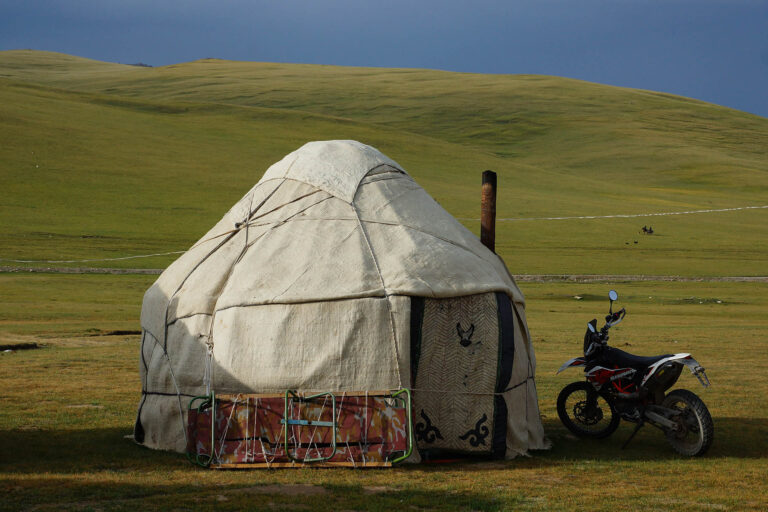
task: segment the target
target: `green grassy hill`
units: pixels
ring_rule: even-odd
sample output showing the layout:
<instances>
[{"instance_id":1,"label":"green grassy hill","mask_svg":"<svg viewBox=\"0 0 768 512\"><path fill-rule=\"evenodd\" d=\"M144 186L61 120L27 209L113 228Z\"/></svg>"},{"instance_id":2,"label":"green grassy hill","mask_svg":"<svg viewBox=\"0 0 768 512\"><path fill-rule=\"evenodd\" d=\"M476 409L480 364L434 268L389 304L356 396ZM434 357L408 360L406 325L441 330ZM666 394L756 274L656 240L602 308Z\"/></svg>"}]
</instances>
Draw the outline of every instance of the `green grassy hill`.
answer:
<instances>
[{"instance_id":1,"label":"green grassy hill","mask_svg":"<svg viewBox=\"0 0 768 512\"><path fill-rule=\"evenodd\" d=\"M498 218L604 215L678 211L768 204L768 119L681 97L544 76L482 75L433 71L233 62L205 60L159 68L124 66L46 52L0 51L0 244L0 259L55 260L103 258L186 249L256 182L269 165L309 140L353 138L377 147L398 162L457 218L478 218L480 171L490 168L499 172ZM498 250L514 273L678 274L687 275L765 275L768 264L768 209L668 217L498 222ZM120 262L92 262L89 266L163 267L174 258L167 256ZM644 224L652 224L658 235L642 236L636 232ZM479 222L468 220L464 224L477 232Z\"/></svg>"},{"instance_id":2,"label":"green grassy hill","mask_svg":"<svg viewBox=\"0 0 768 512\"><path fill-rule=\"evenodd\" d=\"M123 66L46 52L0 51L0 266L51 266L43 263L17 264L6 260L83 260L183 250L208 230L260 177L269 165L310 140L352 138L373 145L396 160L450 212L463 219L479 218L480 173L489 168L499 172L498 215L501 219L629 214L768 205L768 119L680 97L551 77L474 75L421 70L398 70L229 62L207 60L159 68ZM526 315L538 361L536 382L542 419L554 449L509 461L481 461L434 465L406 465L386 471L311 470L252 472L206 472L189 465L183 455L140 449L122 437L131 433L141 386L137 373L139 336L119 334L138 330L141 296L156 276L0 273L0 344L39 343L42 350L0 351L0 377L6 388L0 399L0 510L189 509L308 508L308 495L317 510L419 508L425 510L572 510L584 503L594 510L611 511L628 507L671 510L767 510L768 478L765 401L768 373L743 369L765 367L768 293L766 282L690 282L520 283L527 299ZM634 274L703 276L768 274L768 208L704 214L630 218L499 221L496 247L514 273ZM609 287L615 287L631 315L613 331L611 344L641 355L689 351L706 367L713 385L703 391L689 374L678 383L701 394L716 421L715 442L706 457L690 460L675 456L658 430L645 427L625 450L621 448L633 429L626 421L609 440L577 440L562 427L555 410L556 395L577 373L554 374L563 361L578 354L585 322L605 311ZM53 265L164 268L175 255L141 259L66 263ZM642 224L652 224L657 235L637 234ZM464 223L477 234L480 222L467 219ZM723 340L739 347L723 355Z\"/></svg>"}]
</instances>

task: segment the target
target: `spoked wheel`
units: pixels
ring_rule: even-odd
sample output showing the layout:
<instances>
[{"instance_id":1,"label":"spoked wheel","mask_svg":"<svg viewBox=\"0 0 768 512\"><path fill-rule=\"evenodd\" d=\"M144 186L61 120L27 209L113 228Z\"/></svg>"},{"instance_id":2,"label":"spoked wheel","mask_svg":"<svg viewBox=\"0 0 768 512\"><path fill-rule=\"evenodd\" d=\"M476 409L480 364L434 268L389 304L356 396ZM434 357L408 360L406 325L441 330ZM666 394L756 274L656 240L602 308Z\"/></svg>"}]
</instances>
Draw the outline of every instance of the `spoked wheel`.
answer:
<instances>
[{"instance_id":1,"label":"spoked wheel","mask_svg":"<svg viewBox=\"0 0 768 512\"><path fill-rule=\"evenodd\" d=\"M602 438L609 436L616 430L620 422L620 418L609 402L590 384L582 381L569 384L560 392L557 401L557 410L562 423L574 434L581 437Z\"/></svg>"},{"instance_id":2,"label":"spoked wheel","mask_svg":"<svg viewBox=\"0 0 768 512\"><path fill-rule=\"evenodd\" d=\"M699 456L705 453L711 445L713 440L714 426L711 416L705 404L696 394L687 390L679 389L670 392L663 400L662 406L680 412L672 418L678 425L676 430L665 430L666 438L676 452L686 456Z\"/></svg>"}]
</instances>

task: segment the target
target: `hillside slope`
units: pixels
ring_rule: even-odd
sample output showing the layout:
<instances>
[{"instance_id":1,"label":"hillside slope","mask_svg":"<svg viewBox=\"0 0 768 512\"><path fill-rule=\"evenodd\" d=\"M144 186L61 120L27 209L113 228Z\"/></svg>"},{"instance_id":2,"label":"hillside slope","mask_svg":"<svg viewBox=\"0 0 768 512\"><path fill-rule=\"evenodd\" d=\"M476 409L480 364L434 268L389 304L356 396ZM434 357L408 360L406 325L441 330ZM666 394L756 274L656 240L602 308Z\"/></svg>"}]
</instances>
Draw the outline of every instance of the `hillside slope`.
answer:
<instances>
[{"instance_id":1,"label":"hillside slope","mask_svg":"<svg viewBox=\"0 0 768 512\"><path fill-rule=\"evenodd\" d=\"M270 164L310 139L354 138L375 146L402 164L447 209L459 218L477 218L479 172L490 167L500 174L499 218L630 214L768 204L768 119L684 98L552 77L477 75L432 71L232 62L207 60L158 68L123 66L45 52L0 51L0 175L6 185L0 214L2 259L85 259L183 249L215 222L259 177ZM768 250L768 209L723 213L672 217L499 223L499 251L515 273L630 273L704 275L765 275ZM132 266L163 266L172 256L123 263ZM659 236L639 237L636 229L651 222ZM476 232L476 221L465 221Z\"/></svg>"}]
</instances>

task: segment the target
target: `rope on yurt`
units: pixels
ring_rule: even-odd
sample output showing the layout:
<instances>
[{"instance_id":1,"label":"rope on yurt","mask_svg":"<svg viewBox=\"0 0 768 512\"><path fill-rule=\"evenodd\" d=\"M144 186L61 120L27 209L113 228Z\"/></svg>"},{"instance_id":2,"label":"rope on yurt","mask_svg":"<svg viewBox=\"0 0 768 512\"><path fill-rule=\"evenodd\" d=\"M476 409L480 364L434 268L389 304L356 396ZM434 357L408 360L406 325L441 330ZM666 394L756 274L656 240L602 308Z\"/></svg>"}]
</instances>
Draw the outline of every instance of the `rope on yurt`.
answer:
<instances>
[{"instance_id":1,"label":"rope on yurt","mask_svg":"<svg viewBox=\"0 0 768 512\"><path fill-rule=\"evenodd\" d=\"M127 256L108 258L85 259L75 260L24 260L0 258L0 261L15 263L83 263L109 261L118 261L134 259L147 258L163 256L179 254L182 254L187 251L173 251L168 252Z\"/></svg>"},{"instance_id":2,"label":"rope on yurt","mask_svg":"<svg viewBox=\"0 0 768 512\"><path fill-rule=\"evenodd\" d=\"M226 279L224 279L225 283L228 281L236 265L242 258L247 250L260 239L276 228L288 222L294 217L301 214L308 209L320 203L329 199L329 197L324 198L311 204L283 220L278 225L274 226L251 242L248 241L249 229L253 216L264 203L279 188L279 184L269 197L260 203L255 210L251 210L252 205L249 206L249 213L242 223L238 223L238 228L231 233L239 231L245 228L246 238L244 246L238 256L229 268ZM203 380L206 391L206 393L210 394L213 379L213 350L214 346L213 337L213 332L214 322L216 314L219 311L214 304L213 312L211 318L208 334L203 336L206 338L206 359ZM317 190L304 195L291 202L294 202L312 195L321 191ZM262 441L259 439L266 461L268 452L266 452ZM214 251L219 249L222 245L231 239L230 237L220 243ZM277 454L276 450L273 452L273 460ZM280 208L275 208L269 212L275 211ZM272 461L267 461L268 466ZM206 258L213 254L209 253ZM183 434L186 436L186 429Z\"/></svg>"},{"instance_id":3,"label":"rope on yurt","mask_svg":"<svg viewBox=\"0 0 768 512\"><path fill-rule=\"evenodd\" d=\"M316 452L319 458L322 458L322 454L320 452L316 442L314 441L316 432L317 432L318 425L316 424L311 434L307 449L305 453L304 462L308 461L311 450L312 445L314 444ZM326 406L329 395L325 395L325 399L318 415L317 421L321 421L322 413ZM333 434L335 437L336 433L334 430Z\"/></svg>"},{"instance_id":4,"label":"rope on yurt","mask_svg":"<svg viewBox=\"0 0 768 512\"><path fill-rule=\"evenodd\" d=\"M186 251L178 251L170 253L158 254L159 255L183 253L209 242L228 235L234 234L249 226L258 226L267 225L271 223L279 223L283 221L276 221L261 223L256 223L255 221L298 201L315 194L322 192L321 190L315 190L291 200L259 215L251 216L257 212L259 207L255 210L249 209L249 213L242 222L235 223L235 228L212 236L206 239L201 240L192 246ZM323 200L329 199L325 197Z\"/></svg>"},{"instance_id":5,"label":"rope on yurt","mask_svg":"<svg viewBox=\"0 0 768 512\"><path fill-rule=\"evenodd\" d=\"M273 455L273 461L274 459L274 453L271 454L267 452L266 448L264 445L261 434L260 436L259 434L258 439L267 468L269 469L271 465L271 461L268 457L268 455ZM260 398L256 397L255 408L254 431L255 429L255 423L258 416L258 407L259 399ZM256 437L256 432L254 432L254 437ZM254 449L255 447L255 440L254 442ZM278 438L278 444L279 442L279 436Z\"/></svg>"},{"instance_id":6,"label":"rope on yurt","mask_svg":"<svg viewBox=\"0 0 768 512\"><path fill-rule=\"evenodd\" d=\"M248 223L248 226L254 226L259 227L272 224L271 228L260 235L251 242L245 248L246 251L262 238L277 228L281 227L287 223L296 221L295 217L299 216L311 208L332 198L332 195L321 199L303 208L287 218L282 220L265 223Z\"/></svg>"},{"instance_id":7,"label":"rope on yurt","mask_svg":"<svg viewBox=\"0 0 768 512\"><path fill-rule=\"evenodd\" d=\"M364 412L364 422L365 430L363 438L363 444L364 448L363 452L363 462L366 463L365 457L365 453L367 453L369 447L368 438L368 392L366 389L365 393Z\"/></svg>"},{"instance_id":8,"label":"rope on yurt","mask_svg":"<svg viewBox=\"0 0 768 512\"><path fill-rule=\"evenodd\" d=\"M272 455L272 459L268 461L269 464L273 463L276 457L277 457L278 447L281 445L283 433L284 433L284 429L279 427L278 431L278 435L276 440L274 444L273 451L269 454Z\"/></svg>"},{"instance_id":9,"label":"rope on yurt","mask_svg":"<svg viewBox=\"0 0 768 512\"><path fill-rule=\"evenodd\" d=\"M211 317L208 334L203 336L207 339L205 343L206 347L205 364L203 382L207 393L210 394L213 377L213 350L214 346L213 339L213 328L216 310L215 305ZM245 243L247 247L249 229L248 229L250 217L280 188L281 183L269 194L263 199L255 211L252 209L254 193L251 194L248 214L242 223L235 223L235 230L232 230L228 233L237 233L244 227L246 228ZM235 264L242 256L245 250L245 247L238 256L235 262L230 268L225 281L226 282ZM215 251L232 238L233 234L216 247Z\"/></svg>"},{"instance_id":10,"label":"rope on yurt","mask_svg":"<svg viewBox=\"0 0 768 512\"><path fill-rule=\"evenodd\" d=\"M706 213L726 212L755 209L767 209L768 205L760 205L717 209L710 209L675 212L646 213L634 214L620 214L599 216L595 215L585 216L559 217L506 218L497 218L496 222L509 221L531 221L600 219L617 218L631 218L657 216L667 216ZM113 261L135 259L178 254L183 254L190 249L185 250L110 258L70 260L23 260L0 258L0 261L19 263L79 263L103 261ZM204 243L237 231L237 229L219 234L199 242L190 248L194 248ZM400 178L383 178L359 184L362 186L384 180L401 179ZM479 218L454 218L459 221L479 221ZM278 179L291 179L289 178L274 178L266 182L257 184L255 188L268 182ZM365 220L364 222L377 222ZM404 171L400 171L409 177Z\"/></svg>"},{"instance_id":11,"label":"rope on yurt","mask_svg":"<svg viewBox=\"0 0 768 512\"><path fill-rule=\"evenodd\" d=\"M206 341L205 343L206 347L206 357L204 371L203 382L207 395L210 395L211 391L212 373L213 344L210 339L209 335L205 335Z\"/></svg>"},{"instance_id":12,"label":"rope on yurt","mask_svg":"<svg viewBox=\"0 0 768 512\"><path fill-rule=\"evenodd\" d=\"M179 416L183 437L186 440L186 426L184 423L183 406L181 400L182 393L181 393L176 380L171 361L167 352L156 337L149 331L144 328L144 333L152 338L155 345L152 354L154 354L155 348L160 347L168 365L170 374L172 378L172 382L176 390L175 396L177 397L180 415ZM146 371L144 377L143 394L138 413L139 419L147 395L152 394L161 394L159 393L151 393L147 391L147 383L149 379L149 370L151 366L145 363ZM143 356L143 340L142 342L142 358ZM150 364L153 358L154 357L150 357ZM146 339L145 335L142 340ZM169 396L173 396L171 393Z\"/></svg>"},{"instance_id":13,"label":"rope on yurt","mask_svg":"<svg viewBox=\"0 0 768 512\"><path fill-rule=\"evenodd\" d=\"M289 425L287 421L285 421L283 430L285 435L284 446L285 454L291 459L293 459L290 454L289 445L289 440L296 444L297 444L295 431L296 425ZM289 415L289 411L293 411L293 396L290 399L286 401L286 405L284 408L284 420L287 420ZM301 417L301 402L299 402L298 409L298 416ZM289 435L289 428L290 430L290 438Z\"/></svg>"},{"instance_id":14,"label":"rope on yurt","mask_svg":"<svg viewBox=\"0 0 768 512\"><path fill-rule=\"evenodd\" d=\"M373 250L370 240L361 220L359 213L354 203L349 203L355 215L363 237L366 242L368 249L377 271L385 297L388 312L391 338L395 365L397 370L398 388L402 388L403 386L400 368L400 360L399 351L397 347L397 342L394 317L390 300L383 277L380 266Z\"/></svg>"},{"instance_id":15,"label":"rope on yurt","mask_svg":"<svg viewBox=\"0 0 768 512\"><path fill-rule=\"evenodd\" d=\"M178 254L187 252L192 249L196 248L207 242L212 241L225 236L236 233L248 224L255 225L253 221L263 217L293 203L312 195L321 192L321 190L316 190L298 197L292 200L278 206L257 216L253 217L252 214L257 212L259 207L274 194L279 186L273 190L265 200L254 210L249 209L249 213L243 221L235 223L235 228L218 234L197 242L186 251L178 251L160 254L148 255L146 257L170 254ZM129 258L135 258L139 256L133 256Z\"/></svg>"},{"instance_id":16,"label":"rope on yurt","mask_svg":"<svg viewBox=\"0 0 768 512\"><path fill-rule=\"evenodd\" d=\"M187 440L187 430L184 421L184 414L181 402L181 393L173 373L171 359L167 351L168 331L169 325L168 316L173 298L182 288L191 275L210 257L230 240L238 230L230 232L226 238L222 240L203 257L193 267L181 281L177 287L168 299L166 306L162 349L170 368L174 386L176 389L179 406L179 417L182 429L182 435L183 439ZM263 205L268 199L272 197L282 184L282 181L260 202L259 207ZM155 340L159 345L159 340L153 336ZM214 322L212 317L211 324ZM212 451L215 449L212 445Z\"/></svg>"},{"instance_id":17,"label":"rope on yurt","mask_svg":"<svg viewBox=\"0 0 768 512\"><path fill-rule=\"evenodd\" d=\"M301 209L297 212L273 226L249 243L249 229L252 224L252 220L259 218L278 210L284 206L321 192L320 190L315 190L291 201L255 217L254 216L265 203L277 190L281 186L283 182L281 182L270 195L259 204L256 209L252 209L252 202L249 206L248 214L242 222L236 224L237 228L231 232L236 232L245 228L245 240L244 245L237 257L230 266L224 279L224 287L227 284L236 266L242 259L247 251L259 240L278 227L288 222L296 216L301 214L310 208L329 199L330 197L325 197ZM213 380L213 369L212 365L214 344L213 337L213 331L216 315L219 310L217 307L218 297L215 304L214 304L210 322L209 329L206 339L207 350L206 355L206 371L204 375L204 382L207 392L210 392L210 387ZM231 239L229 238L217 247L218 248Z\"/></svg>"},{"instance_id":18,"label":"rope on yurt","mask_svg":"<svg viewBox=\"0 0 768 512\"><path fill-rule=\"evenodd\" d=\"M147 389L147 379L149 371L149 367L147 363L144 350L146 338L146 330L142 329L142 335L140 349L141 359L144 369L142 383L142 397L138 408L136 421L134 427L134 440L139 443L143 443L145 434L141 422L141 413L146 400L147 395L144 393ZM150 361L156 347L156 344L153 344L152 351L150 355Z\"/></svg>"},{"instance_id":19,"label":"rope on yurt","mask_svg":"<svg viewBox=\"0 0 768 512\"><path fill-rule=\"evenodd\" d=\"M164 342L167 346L167 343L168 312L170 308L170 304L173 298L178 293L189 278L203 263L231 239L231 238L243 228L239 226L234 229L224 234L228 235L225 239L221 241L195 264L193 267L181 281L174 292L170 295L166 309L166 329L164 334L166 338ZM254 213L275 194L282 184L281 182L261 201ZM192 247L196 247L204 242L201 242ZM221 235L208 239L211 240Z\"/></svg>"},{"instance_id":20,"label":"rope on yurt","mask_svg":"<svg viewBox=\"0 0 768 512\"><path fill-rule=\"evenodd\" d=\"M246 404L245 402L246 415L245 426L246 424L245 441L245 463L249 462L248 457L249 459L249 434L250 406L249 408L250 402L250 397L246 394ZM254 419L254 430L256 425L256 421ZM254 434L255 437L255 431Z\"/></svg>"},{"instance_id":21,"label":"rope on yurt","mask_svg":"<svg viewBox=\"0 0 768 512\"><path fill-rule=\"evenodd\" d=\"M348 441L345 441L345 443L347 447L347 451L349 459L353 466L353 468L356 468L356 462L353 456L352 455L351 449Z\"/></svg>"},{"instance_id":22,"label":"rope on yurt","mask_svg":"<svg viewBox=\"0 0 768 512\"><path fill-rule=\"evenodd\" d=\"M212 446L212 451L217 461L221 461L221 457L224 452L224 445L226 441L226 436L240 397L240 394L237 394L231 406L231 410L225 426L219 439L219 450L217 454L215 451L215 446ZM211 417L212 424L216 421L215 417Z\"/></svg>"},{"instance_id":23,"label":"rope on yurt","mask_svg":"<svg viewBox=\"0 0 768 512\"><path fill-rule=\"evenodd\" d=\"M410 388L411 393L418 391L420 392L444 395L462 395L485 396L491 396L502 395L525 384L534 379L533 375L529 375L522 381L508 387L501 392L481 392L459 391L455 391L453 390L449 391L437 389L417 388Z\"/></svg>"},{"instance_id":24,"label":"rope on yurt","mask_svg":"<svg viewBox=\"0 0 768 512\"><path fill-rule=\"evenodd\" d=\"M338 413L336 419L336 423L340 424L341 415L344 404L344 400L346 397L346 391L343 391L340 401L339 400ZM356 468L356 462L352 454L352 452L347 438L345 442L347 449L347 453L349 461L351 462L354 468Z\"/></svg>"},{"instance_id":25,"label":"rope on yurt","mask_svg":"<svg viewBox=\"0 0 768 512\"><path fill-rule=\"evenodd\" d=\"M179 416L183 437L186 440L186 426L184 422L184 416L183 407L181 399L181 392L176 379L171 362L170 358L166 350L163 348L163 353L167 361L169 369L173 384L176 390L177 399L179 410Z\"/></svg>"},{"instance_id":26,"label":"rope on yurt","mask_svg":"<svg viewBox=\"0 0 768 512\"><path fill-rule=\"evenodd\" d=\"M538 397L535 379L535 369L532 360L531 354L534 353L531 336L527 325L520 316L516 309L515 313L518 319L519 325L524 329L526 337L528 341L526 348L528 375L527 379L525 380L526 388L525 405L526 403L526 432L530 438L531 433L530 424L529 396L530 396L529 383L532 382L534 395ZM538 407L538 401L536 401L536 417L540 417L540 410Z\"/></svg>"}]
</instances>

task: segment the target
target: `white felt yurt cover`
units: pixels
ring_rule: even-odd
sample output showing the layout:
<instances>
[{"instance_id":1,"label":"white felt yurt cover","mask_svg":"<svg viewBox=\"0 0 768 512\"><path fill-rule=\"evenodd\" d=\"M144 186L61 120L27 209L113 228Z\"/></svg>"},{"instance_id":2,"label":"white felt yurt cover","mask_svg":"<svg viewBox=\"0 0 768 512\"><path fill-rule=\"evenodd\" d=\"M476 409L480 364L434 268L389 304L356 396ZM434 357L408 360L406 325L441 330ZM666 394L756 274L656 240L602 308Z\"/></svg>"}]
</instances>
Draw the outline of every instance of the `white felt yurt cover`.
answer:
<instances>
[{"instance_id":1,"label":"white felt yurt cover","mask_svg":"<svg viewBox=\"0 0 768 512\"><path fill-rule=\"evenodd\" d=\"M430 197L397 163L370 146L354 141L310 142L270 167L259 182L195 245L168 267L145 294L141 316L143 334L140 366L143 392L136 426L136 439L149 447L184 451L184 414L190 397L206 393L208 388L221 392L281 392L287 389L328 391L392 389L411 386L410 336L411 298L444 299L499 291L510 298L521 328L515 343L516 362L511 381L531 383L504 395L509 413L506 457L546 447L532 380L535 361L524 318L524 299L501 259Z\"/></svg>"}]
</instances>

